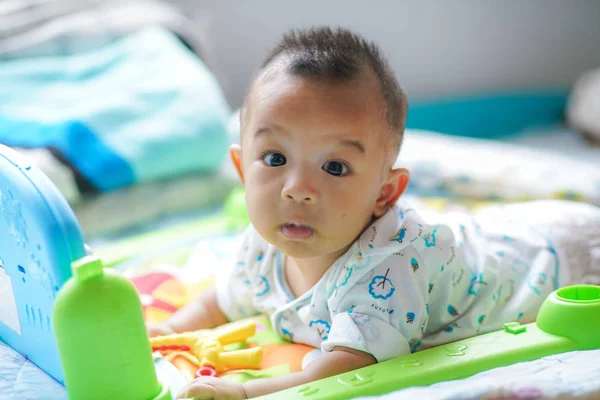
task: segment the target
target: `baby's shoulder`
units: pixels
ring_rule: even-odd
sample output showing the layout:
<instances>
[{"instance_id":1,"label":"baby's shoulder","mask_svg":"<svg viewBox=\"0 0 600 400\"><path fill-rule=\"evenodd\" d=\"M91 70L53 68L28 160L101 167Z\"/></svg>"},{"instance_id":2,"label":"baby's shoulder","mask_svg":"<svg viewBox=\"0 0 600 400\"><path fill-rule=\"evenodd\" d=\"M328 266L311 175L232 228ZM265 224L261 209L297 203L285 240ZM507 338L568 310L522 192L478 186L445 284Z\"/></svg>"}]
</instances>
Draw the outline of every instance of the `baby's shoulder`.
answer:
<instances>
[{"instance_id":1,"label":"baby's shoulder","mask_svg":"<svg viewBox=\"0 0 600 400\"><path fill-rule=\"evenodd\" d=\"M449 228L435 219L424 220L419 212L408 203L398 203L380 218L374 221L361 235L357 241L358 248L362 255L374 256L379 255L390 255L412 248L420 252L436 246L446 244L454 238Z\"/></svg>"},{"instance_id":2,"label":"baby's shoulder","mask_svg":"<svg viewBox=\"0 0 600 400\"><path fill-rule=\"evenodd\" d=\"M421 217L419 212L409 204L401 203L391 209L383 216L371 224L351 247L348 252L334 263L328 277L328 292L345 292L356 289L363 290L364 285L373 282L375 278L382 276L384 279L421 285L432 278L442 265L453 258L455 239L451 229L445 224L430 219L426 221Z\"/></svg>"}]
</instances>

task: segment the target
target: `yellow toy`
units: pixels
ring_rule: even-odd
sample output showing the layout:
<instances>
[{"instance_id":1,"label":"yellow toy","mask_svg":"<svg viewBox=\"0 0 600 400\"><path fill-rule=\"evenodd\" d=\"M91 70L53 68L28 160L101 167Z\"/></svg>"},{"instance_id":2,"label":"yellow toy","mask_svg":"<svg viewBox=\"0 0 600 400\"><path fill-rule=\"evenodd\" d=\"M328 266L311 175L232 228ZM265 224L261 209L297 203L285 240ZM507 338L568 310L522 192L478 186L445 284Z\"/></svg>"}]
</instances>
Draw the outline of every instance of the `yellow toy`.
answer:
<instances>
[{"instance_id":1,"label":"yellow toy","mask_svg":"<svg viewBox=\"0 0 600 400\"><path fill-rule=\"evenodd\" d=\"M188 381L200 376L216 376L225 371L237 369L258 369L262 360L263 351L262 347L256 347L232 351L225 351L224 346L235 343L242 342L253 336L257 330L254 322L250 321L245 323L232 325L213 331L190 332L157 337L149 339L153 350L160 353L183 373Z\"/></svg>"}]
</instances>

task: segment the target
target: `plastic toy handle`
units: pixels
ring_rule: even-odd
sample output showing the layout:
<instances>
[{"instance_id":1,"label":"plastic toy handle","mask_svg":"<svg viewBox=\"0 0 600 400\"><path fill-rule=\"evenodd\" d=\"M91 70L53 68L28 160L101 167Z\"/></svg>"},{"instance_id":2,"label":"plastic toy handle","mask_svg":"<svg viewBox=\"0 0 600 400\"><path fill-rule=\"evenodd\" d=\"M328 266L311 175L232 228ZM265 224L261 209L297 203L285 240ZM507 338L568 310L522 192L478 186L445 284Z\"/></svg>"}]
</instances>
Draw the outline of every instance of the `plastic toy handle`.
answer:
<instances>
[{"instance_id":1,"label":"plastic toy handle","mask_svg":"<svg viewBox=\"0 0 600 400\"><path fill-rule=\"evenodd\" d=\"M150 342L152 347L158 349L162 347L169 347L174 346L181 347L185 346L189 347L195 345L199 338L197 334L193 332L184 332L186 333L170 334L172 335L160 336L150 338Z\"/></svg>"},{"instance_id":2,"label":"plastic toy handle","mask_svg":"<svg viewBox=\"0 0 600 400\"><path fill-rule=\"evenodd\" d=\"M217 338L221 344L225 345L244 341L254 335L256 331L256 324L252 321L250 321L245 323L234 326L227 330L223 332L218 334Z\"/></svg>"},{"instance_id":3,"label":"plastic toy handle","mask_svg":"<svg viewBox=\"0 0 600 400\"><path fill-rule=\"evenodd\" d=\"M263 351L262 347L255 347L251 348L230 352L224 352L219 355L219 365L227 366L227 369L254 369L259 368L262 361Z\"/></svg>"}]
</instances>

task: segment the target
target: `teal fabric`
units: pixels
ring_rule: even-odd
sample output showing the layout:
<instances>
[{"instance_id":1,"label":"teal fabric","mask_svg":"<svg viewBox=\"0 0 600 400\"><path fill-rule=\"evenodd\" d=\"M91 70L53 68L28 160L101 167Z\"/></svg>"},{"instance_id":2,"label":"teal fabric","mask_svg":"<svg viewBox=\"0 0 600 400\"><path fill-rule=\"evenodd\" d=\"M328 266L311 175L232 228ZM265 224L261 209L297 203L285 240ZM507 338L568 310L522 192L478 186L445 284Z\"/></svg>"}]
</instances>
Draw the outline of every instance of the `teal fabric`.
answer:
<instances>
[{"instance_id":1,"label":"teal fabric","mask_svg":"<svg viewBox=\"0 0 600 400\"><path fill-rule=\"evenodd\" d=\"M70 121L54 123L41 123L37 121L8 119L0 114L0 143L12 147L35 148L50 148L57 149L65 159L85 177L92 186L100 191L105 191L134 184L135 180L130 164L99 140L99 137L84 124L78 121Z\"/></svg>"}]
</instances>

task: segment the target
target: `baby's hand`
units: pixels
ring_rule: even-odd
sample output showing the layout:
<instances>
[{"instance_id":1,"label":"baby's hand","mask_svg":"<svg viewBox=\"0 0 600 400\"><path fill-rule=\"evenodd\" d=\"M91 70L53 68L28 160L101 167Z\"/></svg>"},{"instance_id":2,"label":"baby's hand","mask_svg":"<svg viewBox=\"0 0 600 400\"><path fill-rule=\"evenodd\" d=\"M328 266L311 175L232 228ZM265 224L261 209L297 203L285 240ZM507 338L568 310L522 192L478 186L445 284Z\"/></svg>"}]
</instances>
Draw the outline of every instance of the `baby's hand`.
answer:
<instances>
[{"instance_id":1,"label":"baby's hand","mask_svg":"<svg viewBox=\"0 0 600 400\"><path fill-rule=\"evenodd\" d=\"M158 323L160 324L152 323L147 323L146 325L149 337L163 336L168 335L174 334L176 333L168 324L164 323Z\"/></svg>"},{"instance_id":2,"label":"baby's hand","mask_svg":"<svg viewBox=\"0 0 600 400\"><path fill-rule=\"evenodd\" d=\"M203 377L195 380L181 390L176 399L183 399L206 400L210 399L215 400L231 400L248 399L242 384L219 378L211 377Z\"/></svg>"}]
</instances>

